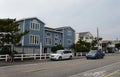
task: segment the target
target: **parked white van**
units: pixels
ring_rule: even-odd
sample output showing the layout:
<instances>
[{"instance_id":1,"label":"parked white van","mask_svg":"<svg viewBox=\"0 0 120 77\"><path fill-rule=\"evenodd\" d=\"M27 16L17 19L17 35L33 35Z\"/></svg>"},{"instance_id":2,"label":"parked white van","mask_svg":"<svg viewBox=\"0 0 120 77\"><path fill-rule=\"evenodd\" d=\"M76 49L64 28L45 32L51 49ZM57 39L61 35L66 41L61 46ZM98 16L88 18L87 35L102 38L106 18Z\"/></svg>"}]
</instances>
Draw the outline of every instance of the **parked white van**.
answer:
<instances>
[{"instance_id":1,"label":"parked white van","mask_svg":"<svg viewBox=\"0 0 120 77\"><path fill-rule=\"evenodd\" d=\"M72 59L73 58L73 54L72 51L68 50L57 50L56 53L51 53L50 55L50 59L53 60L57 60L68 59Z\"/></svg>"}]
</instances>

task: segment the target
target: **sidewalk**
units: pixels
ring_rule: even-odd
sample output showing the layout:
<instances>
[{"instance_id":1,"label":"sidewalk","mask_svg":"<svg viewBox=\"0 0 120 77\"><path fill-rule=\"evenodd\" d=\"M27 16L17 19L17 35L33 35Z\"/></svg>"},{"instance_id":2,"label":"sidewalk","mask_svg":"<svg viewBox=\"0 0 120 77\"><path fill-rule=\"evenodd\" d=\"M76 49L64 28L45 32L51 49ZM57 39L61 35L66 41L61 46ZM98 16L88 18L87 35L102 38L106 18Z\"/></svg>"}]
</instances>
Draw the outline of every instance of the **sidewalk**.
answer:
<instances>
[{"instance_id":1,"label":"sidewalk","mask_svg":"<svg viewBox=\"0 0 120 77\"><path fill-rule=\"evenodd\" d=\"M3 61L0 61L0 67L5 66L17 65L28 64L41 63L47 62L51 62L51 60L47 59L46 60L44 59L41 60L37 59L35 60L22 60L24 61L19 60L15 60L15 62L11 62L11 63ZM82 59L86 57L84 56L82 57L76 57L72 60L77 59Z\"/></svg>"},{"instance_id":2,"label":"sidewalk","mask_svg":"<svg viewBox=\"0 0 120 77\"><path fill-rule=\"evenodd\" d=\"M48 59L44 60L46 59L42 60L36 59L38 60L22 60L24 61L19 60L14 62L8 63L10 62L0 61L0 67L5 66L17 65L28 64L41 63L45 62L49 62L51 60Z\"/></svg>"}]
</instances>

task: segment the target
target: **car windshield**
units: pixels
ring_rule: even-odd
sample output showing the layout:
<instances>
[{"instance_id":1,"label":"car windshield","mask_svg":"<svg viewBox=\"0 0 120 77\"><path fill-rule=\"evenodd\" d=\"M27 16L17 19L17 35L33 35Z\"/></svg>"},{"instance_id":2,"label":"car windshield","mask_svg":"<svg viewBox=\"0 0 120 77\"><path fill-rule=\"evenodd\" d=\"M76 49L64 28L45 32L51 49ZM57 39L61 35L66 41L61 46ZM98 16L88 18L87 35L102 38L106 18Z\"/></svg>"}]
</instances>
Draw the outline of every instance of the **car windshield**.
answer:
<instances>
[{"instance_id":1,"label":"car windshield","mask_svg":"<svg viewBox=\"0 0 120 77\"><path fill-rule=\"evenodd\" d=\"M92 50L87 54L91 55L89 54L94 54L98 51L96 50Z\"/></svg>"},{"instance_id":2,"label":"car windshield","mask_svg":"<svg viewBox=\"0 0 120 77\"><path fill-rule=\"evenodd\" d=\"M60 54L64 52L62 50L58 50L57 49L56 53Z\"/></svg>"}]
</instances>

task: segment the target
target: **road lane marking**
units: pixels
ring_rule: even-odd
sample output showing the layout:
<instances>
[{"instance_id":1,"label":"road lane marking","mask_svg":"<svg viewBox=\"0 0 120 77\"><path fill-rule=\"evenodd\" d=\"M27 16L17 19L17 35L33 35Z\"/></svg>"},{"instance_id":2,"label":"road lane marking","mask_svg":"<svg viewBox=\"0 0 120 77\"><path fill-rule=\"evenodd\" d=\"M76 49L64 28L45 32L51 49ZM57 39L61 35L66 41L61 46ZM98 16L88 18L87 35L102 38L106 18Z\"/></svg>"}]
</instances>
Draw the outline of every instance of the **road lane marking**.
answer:
<instances>
[{"instance_id":1,"label":"road lane marking","mask_svg":"<svg viewBox=\"0 0 120 77\"><path fill-rule=\"evenodd\" d=\"M27 72L27 74L31 73L38 72L46 70L55 69L59 68L63 68L67 66L69 67L72 66L80 64L83 64L87 62L91 62L91 60L87 61L89 60L87 60L82 61L76 60L79 61L77 64L75 60L72 64L68 64L71 62L65 63L63 61L63 65L57 66L57 63L56 65L55 63L56 66L52 65L54 66L49 66L40 68L38 67L34 68L30 68L23 70L25 69L12 73L4 74L0 74L0 77L3 77L14 76L12 75L17 76L22 74L26 74ZM13 66L3 67L4 68L9 68L18 67L19 65L17 65ZM36 64L29 64L23 65L24 66L30 65L30 66L34 65L32 66L36 65L40 65L38 63ZM22 65L20 65L21 67ZM61 62L62 62L62 61L61 60ZM92 62L93 62L93 61L92 60ZM40 64L41 64L41 63L40 62ZM1 67L1 68L2 68L2 67Z\"/></svg>"},{"instance_id":2,"label":"road lane marking","mask_svg":"<svg viewBox=\"0 0 120 77\"><path fill-rule=\"evenodd\" d=\"M25 71L23 71L28 73L29 72L37 72L46 70L55 69L59 69L57 68L61 69L60 68L68 67L80 64L83 64L89 61L86 60L78 63L69 64L65 64L58 66L51 66L45 67L38 69L37 68L31 69Z\"/></svg>"},{"instance_id":3,"label":"road lane marking","mask_svg":"<svg viewBox=\"0 0 120 77\"><path fill-rule=\"evenodd\" d=\"M112 76L120 71L120 70L116 70L118 71L115 71L109 74L104 76L104 77L108 77Z\"/></svg>"},{"instance_id":4,"label":"road lane marking","mask_svg":"<svg viewBox=\"0 0 120 77\"><path fill-rule=\"evenodd\" d=\"M91 72L98 70L103 69L106 67L112 66L116 64L120 64L120 62L115 63L111 64L105 66L94 69L90 70L80 73L74 75L68 76L71 77L80 77L80 76L88 73Z\"/></svg>"},{"instance_id":5,"label":"road lane marking","mask_svg":"<svg viewBox=\"0 0 120 77\"><path fill-rule=\"evenodd\" d=\"M46 70L56 69L60 68L59 69L66 67L68 67L76 65L84 64L89 62L93 62L97 60L85 60L79 61L81 60L77 60L75 61L71 62L73 63L69 62L65 62L65 64L62 60L61 62L59 61L61 63L60 66L56 64L54 65L56 66L52 65L54 66L49 66L49 64L46 68L45 66L43 67L30 68L21 70L20 71L16 73L12 73L6 75L8 76L11 75L18 75L27 73L31 73L38 72ZM38 63L36 64L29 64L23 65L24 66L30 65L30 67L36 65L43 64L45 63ZM18 68L19 65L16 65L15 68L17 66ZM6 76L5 74L2 75L5 76ZM13 67L13 66L11 67L12 69ZM21 67L22 65L20 65ZM80 62L77 62L78 61ZM70 63L71 63L71 64L70 65ZM1 75L1 74L0 73L0 75Z\"/></svg>"}]
</instances>

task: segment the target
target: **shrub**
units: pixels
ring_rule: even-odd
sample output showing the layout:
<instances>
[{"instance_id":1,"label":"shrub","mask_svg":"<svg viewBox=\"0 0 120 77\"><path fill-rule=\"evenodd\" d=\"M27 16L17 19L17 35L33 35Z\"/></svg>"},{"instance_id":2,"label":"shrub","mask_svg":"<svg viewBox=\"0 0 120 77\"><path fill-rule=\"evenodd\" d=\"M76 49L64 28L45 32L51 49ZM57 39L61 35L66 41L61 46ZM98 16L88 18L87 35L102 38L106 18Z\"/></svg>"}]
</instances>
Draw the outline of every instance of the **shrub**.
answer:
<instances>
[{"instance_id":1,"label":"shrub","mask_svg":"<svg viewBox=\"0 0 120 77\"><path fill-rule=\"evenodd\" d=\"M63 45L58 45L53 47L52 46L51 50L54 54L57 50L64 49L62 46Z\"/></svg>"},{"instance_id":2,"label":"shrub","mask_svg":"<svg viewBox=\"0 0 120 77\"><path fill-rule=\"evenodd\" d=\"M1 55L8 54L9 52L9 47L3 47L0 52ZM14 54L20 54L18 52L14 50L13 53Z\"/></svg>"}]
</instances>

